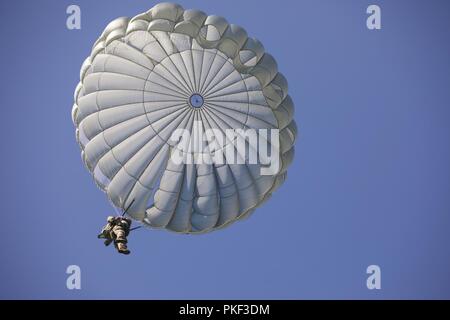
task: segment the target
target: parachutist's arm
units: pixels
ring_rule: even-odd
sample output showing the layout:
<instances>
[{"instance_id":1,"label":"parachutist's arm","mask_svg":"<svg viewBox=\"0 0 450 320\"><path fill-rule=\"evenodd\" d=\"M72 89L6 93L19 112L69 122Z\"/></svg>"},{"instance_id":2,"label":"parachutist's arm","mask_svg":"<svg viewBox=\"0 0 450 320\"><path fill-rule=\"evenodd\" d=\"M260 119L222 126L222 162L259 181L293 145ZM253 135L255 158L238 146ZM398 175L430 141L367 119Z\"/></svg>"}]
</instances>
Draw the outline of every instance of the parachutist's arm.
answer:
<instances>
[{"instance_id":1,"label":"parachutist's arm","mask_svg":"<svg viewBox=\"0 0 450 320\"><path fill-rule=\"evenodd\" d=\"M107 227L109 226L107 226L103 228L100 234L98 234L97 238L100 239L110 239L111 237L109 233L108 229Z\"/></svg>"}]
</instances>

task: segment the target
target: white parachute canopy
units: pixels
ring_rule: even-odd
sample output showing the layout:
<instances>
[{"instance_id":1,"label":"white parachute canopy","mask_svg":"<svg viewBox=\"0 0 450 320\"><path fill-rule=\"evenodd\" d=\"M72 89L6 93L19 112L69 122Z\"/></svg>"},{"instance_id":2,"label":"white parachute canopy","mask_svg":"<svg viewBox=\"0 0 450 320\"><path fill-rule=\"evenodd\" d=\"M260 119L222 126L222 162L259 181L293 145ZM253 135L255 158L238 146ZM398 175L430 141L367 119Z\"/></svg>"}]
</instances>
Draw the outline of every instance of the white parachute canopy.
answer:
<instances>
[{"instance_id":1,"label":"white parachute canopy","mask_svg":"<svg viewBox=\"0 0 450 320\"><path fill-rule=\"evenodd\" d=\"M248 37L245 30L217 16L209 16L198 10L184 10L180 5L163 3L133 18L118 18L109 24L94 45L91 54L82 65L79 83L75 91L72 119L76 127L76 137L82 149L82 158L97 184L118 208L126 208L134 200L127 213L133 218L150 226L185 233L200 233L220 228L248 215L266 200L285 179L287 168L293 159L296 127L293 117L294 110L292 100L287 94L287 81L278 71L274 58L265 52L261 42ZM255 132L257 140L267 142L271 159L279 160L279 164L271 174L263 174L268 162L250 163L249 150L254 149L255 145L248 132ZM209 134L205 149L191 148L200 131L199 141ZM225 161L217 161L216 154L235 151L236 157L225 157ZM187 141L181 134L178 141L172 137L181 130L190 137ZM178 150L183 157L183 162L171 161ZM197 161L201 155L209 156L212 161ZM244 149L238 147L237 140L244 141ZM275 138L269 133L279 129ZM189 148L180 148L188 142ZM236 136L227 135L234 131Z\"/></svg>"}]
</instances>

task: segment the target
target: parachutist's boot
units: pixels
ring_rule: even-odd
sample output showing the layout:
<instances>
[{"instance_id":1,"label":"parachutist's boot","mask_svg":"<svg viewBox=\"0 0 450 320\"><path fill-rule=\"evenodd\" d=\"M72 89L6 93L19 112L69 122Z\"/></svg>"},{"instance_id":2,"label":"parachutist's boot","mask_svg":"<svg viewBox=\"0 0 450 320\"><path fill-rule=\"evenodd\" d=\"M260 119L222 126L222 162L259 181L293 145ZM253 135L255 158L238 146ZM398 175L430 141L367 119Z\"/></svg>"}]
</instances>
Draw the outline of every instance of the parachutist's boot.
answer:
<instances>
[{"instance_id":1,"label":"parachutist's boot","mask_svg":"<svg viewBox=\"0 0 450 320\"><path fill-rule=\"evenodd\" d=\"M128 255L130 252L127 247L126 243L122 242L117 242L117 248L118 252L124 254Z\"/></svg>"}]
</instances>

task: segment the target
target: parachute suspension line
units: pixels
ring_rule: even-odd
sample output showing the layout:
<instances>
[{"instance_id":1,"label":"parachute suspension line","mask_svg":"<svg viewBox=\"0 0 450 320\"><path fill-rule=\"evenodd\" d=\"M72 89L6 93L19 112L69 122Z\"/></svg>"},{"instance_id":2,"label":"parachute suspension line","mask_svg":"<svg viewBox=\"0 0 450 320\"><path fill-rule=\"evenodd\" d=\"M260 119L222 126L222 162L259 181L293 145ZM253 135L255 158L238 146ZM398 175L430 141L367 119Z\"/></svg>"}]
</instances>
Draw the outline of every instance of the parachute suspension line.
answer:
<instances>
[{"instance_id":1,"label":"parachute suspension line","mask_svg":"<svg viewBox=\"0 0 450 320\"><path fill-rule=\"evenodd\" d=\"M136 230L142 228L142 226L139 226L132 228L129 230L130 232L134 230Z\"/></svg>"},{"instance_id":2,"label":"parachute suspension line","mask_svg":"<svg viewBox=\"0 0 450 320\"><path fill-rule=\"evenodd\" d=\"M123 213L119 212L122 210L119 211L119 208L109 199L108 198L109 202L113 208L117 216L119 216Z\"/></svg>"},{"instance_id":3,"label":"parachute suspension line","mask_svg":"<svg viewBox=\"0 0 450 320\"><path fill-rule=\"evenodd\" d=\"M122 217L125 215L132 205L134 203L135 199L133 199L128 206L124 211L122 214Z\"/></svg>"}]
</instances>

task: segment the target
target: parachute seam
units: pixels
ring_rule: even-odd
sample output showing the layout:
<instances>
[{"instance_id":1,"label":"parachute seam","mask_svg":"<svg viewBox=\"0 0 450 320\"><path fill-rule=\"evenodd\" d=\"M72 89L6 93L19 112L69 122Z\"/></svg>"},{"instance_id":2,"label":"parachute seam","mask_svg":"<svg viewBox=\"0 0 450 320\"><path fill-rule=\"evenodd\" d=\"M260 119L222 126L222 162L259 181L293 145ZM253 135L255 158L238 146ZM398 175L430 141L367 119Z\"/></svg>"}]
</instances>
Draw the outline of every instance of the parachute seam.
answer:
<instances>
[{"instance_id":1,"label":"parachute seam","mask_svg":"<svg viewBox=\"0 0 450 320\"><path fill-rule=\"evenodd\" d=\"M175 54L175 52L173 53L169 55L169 54L165 48L162 45L157 37L154 38L161 47L166 54L169 59L172 63L175 68L178 72L183 80L186 82L186 80L182 74L181 71L176 65L172 59L171 55ZM183 61L183 66L185 67L186 73L189 79L189 75L188 73L182 57L181 56L181 61ZM188 88L186 89L189 89L188 92L193 90L194 89L190 88L188 84L186 83ZM179 52L176 52L177 53L179 54ZM162 59L165 60L166 58ZM191 85L192 87L192 82Z\"/></svg>"}]
</instances>

